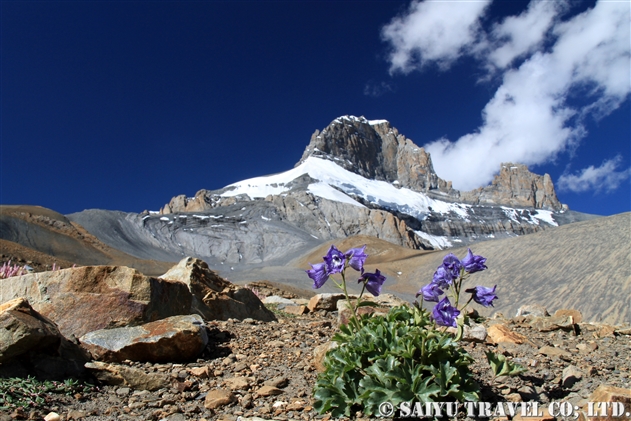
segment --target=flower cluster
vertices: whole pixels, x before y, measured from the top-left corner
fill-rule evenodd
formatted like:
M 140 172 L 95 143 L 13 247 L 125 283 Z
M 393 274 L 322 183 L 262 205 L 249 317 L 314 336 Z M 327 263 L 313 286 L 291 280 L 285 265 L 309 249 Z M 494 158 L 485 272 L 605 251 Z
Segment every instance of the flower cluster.
M 349 266 L 362 274 L 357 283 L 364 283 L 364 288 L 368 290 L 372 295 L 377 296 L 381 293 L 382 286 L 386 279 L 378 269 L 373 273 L 365 273 L 363 266 L 368 255 L 365 252 L 365 246 L 358 248 L 353 248 L 344 253 L 339 250 L 332 244 L 327 254 L 323 258 L 324 262 L 319 264 L 311 265 L 312 269 L 306 271 L 309 277 L 314 281 L 313 288 L 317 289 L 323 286 L 325 282 L 329 279 L 330 275 L 340 273 L 345 283 L 345 271 Z M 346 284 L 341 285 L 336 282 L 337 287 L 344 289 Z
M 472 253 L 470 248 L 467 254 L 461 261 L 452 252 L 443 258 L 443 262 L 437 269 L 431 282 L 419 290 L 416 296 L 422 296 L 423 300 L 437 303 L 432 312 L 433 319 L 439 325 L 457 327 L 456 320 L 460 314 L 462 309 L 458 310 L 458 302 L 462 284 L 470 274 L 487 269 L 486 258 Z M 482 286 L 478 286 L 464 290 L 467 293 L 471 293 L 471 297 L 464 307 L 473 301 L 486 307 L 494 305 L 492 303 L 497 297 L 495 293 L 496 286 L 489 288 Z M 455 302 L 453 306 L 447 295 L 441 299 L 441 295 L 445 294 L 445 291 L 450 292 Z

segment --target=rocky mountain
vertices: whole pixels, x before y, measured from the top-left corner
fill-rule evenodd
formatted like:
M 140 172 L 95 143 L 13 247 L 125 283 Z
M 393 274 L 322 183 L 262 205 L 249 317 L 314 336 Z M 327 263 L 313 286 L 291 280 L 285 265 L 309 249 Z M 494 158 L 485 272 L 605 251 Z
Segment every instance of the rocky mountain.
M 370 121 L 362 117 L 345 116 L 335 119 L 328 127 L 314 133 L 301 158 L 293 169 L 277 174 L 244 180 L 217 190 L 200 190 L 194 197 L 176 196 L 158 212 L 128 213 L 94 210 L 68 215 L 70 220 L 82 226 L 106 244 L 139 258 L 176 261 L 185 256 L 199 256 L 216 269 L 238 270 L 243 265 L 260 265 L 281 264 L 324 242 L 356 235 L 372 236 L 407 248 L 432 250 L 468 245 L 482 240 L 515 237 L 591 217 L 569 210 L 558 201 L 550 177 L 533 174 L 523 165 L 504 164 L 491 185 L 469 192 L 459 192 L 435 173 L 429 154 L 400 133 L 385 120 Z

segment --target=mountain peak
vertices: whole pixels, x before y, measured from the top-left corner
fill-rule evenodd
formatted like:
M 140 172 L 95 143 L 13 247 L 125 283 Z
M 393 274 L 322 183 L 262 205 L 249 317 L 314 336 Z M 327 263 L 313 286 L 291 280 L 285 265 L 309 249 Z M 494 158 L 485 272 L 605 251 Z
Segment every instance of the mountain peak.
M 386 120 L 369 120 L 364 117 L 345 115 L 335 119 L 325 128 L 314 132 L 297 166 L 301 164 L 310 156 L 331 160 L 343 168 L 366 178 L 394 183 L 418 192 L 438 191 L 449 194 L 452 190 L 451 184 L 439 178 L 434 171 L 430 156 L 426 151 L 401 134 Z

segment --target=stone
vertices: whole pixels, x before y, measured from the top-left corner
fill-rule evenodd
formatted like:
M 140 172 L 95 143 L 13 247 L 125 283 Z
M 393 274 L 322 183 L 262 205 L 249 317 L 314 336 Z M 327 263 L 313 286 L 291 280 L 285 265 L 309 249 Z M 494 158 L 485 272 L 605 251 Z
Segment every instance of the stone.
M 61 416 L 58 414 L 54 412 L 49 412 L 44 418 L 45 421 L 59 421 L 61 420 Z
M 186 361 L 194 360 L 201 353 L 208 343 L 208 338 L 202 318 L 198 315 L 188 315 L 184 316 L 175 316 L 138 326 L 110 329 L 106 329 L 90 332 L 80 338 L 83 347 L 89 351 L 95 359 L 110 362 L 121 362 L 126 360 L 148 362 L 163 362 Z
M 0 305 L 0 363 L 33 350 L 45 351 L 57 349 L 62 339 L 61 334 L 54 323 L 41 315 L 33 309 L 25 298 L 21 297 L 9 301 Z M 5 279 L 0 281 L 4 283 Z
M 299 306 L 295 305 L 290 305 L 283 307 L 282 311 L 289 314 L 296 315 L 303 315 L 309 312 L 309 310 L 306 306 L 302 305 Z
M 193 297 L 190 312 L 201 315 L 205 320 L 227 320 L 231 318 L 241 320 L 248 318 L 267 322 L 277 320 L 273 313 L 267 309 L 251 289 L 235 285 L 221 277 L 214 271 L 209 269 L 208 265 L 201 259 L 190 257 L 186 257 L 164 274 L 161 278 L 184 283 L 189 289 Z
M 205 379 L 211 377 L 212 372 L 211 371 L 211 367 L 209 366 L 204 366 L 202 367 L 197 367 L 189 368 L 188 371 L 192 376 L 197 377 L 201 379 Z
M 388 307 L 380 306 L 363 306 L 356 309 L 357 318 L 368 315 L 377 316 L 383 316 L 387 315 L 390 309 Z M 352 317 L 352 313 L 348 306 L 346 299 L 337 301 L 338 325 L 344 325 L 349 323 Z
M 570 366 L 565 367 L 562 373 L 562 379 L 561 383 L 563 387 L 567 389 L 571 388 L 577 382 L 582 379 L 583 374 L 581 370 L 576 367 L 572 365 L 568 365 Z
M 205 398 L 204 407 L 208 409 L 216 409 L 234 402 L 236 402 L 237 398 L 231 391 L 223 389 L 214 389 L 209 391 Z
M 282 394 L 282 390 L 276 387 L 267 385 L 262 385 L 256 392 L 258 396 L 270 396 Z
M 563 349 L 557 347 L 547 346 L 542 346 L 538 351 L 538 353 L 548 356 L 553 356 L 560 357 L 569 358 L 573 355 L 571 353 Z
M 170 281 L 146 276 L 134 269 L 122 266 L 86 266 L 31 274 L 3 279 L 0 291 L 0 302 L 4 302 L 21 296 L 28 300 L 33 309 L 54 322 L 65 337 L 79 337 L 89 332 L 107 328 L 136 325 L 161 319 L 175 315 L 188 314 L 191 307 L 192 297 L 186 285 L 180 282 Z
M 580 311 L 573 309 L 558 309 L 554 314 L 555 317 L 571 316 L 572 318 L 572 323 L 576 324 L 581 323 L 582 323 L 583 319 L 582 313 Z
M 519 308 L 516 314 L 516 317 L 522 316 L 545 317 L 550 316 L 546 308 L 538 304 L 532 304 L 530 305 L 524 305 Z
M 586 343 L 582 342 L 576 345 L 576 348 L 582 353 L 587 353 L 592 352 L 598 349 L 598 345 L 595 341 L 591 341 Z
M 297 303 L 293 300 L 282 297 L 275 295 L 270 296 L 266 297 L 261 301 L 265 304 L 273 304 L 284 305 L 295 306 Z
M 467 342 L 484 343 L 488 335 L 486 327 L 484 325 L 480 324 L 470 321 L 470 325 L 464 325 L 463 332 L 461 340 Z M 457 328 L 449 327 L 447 331 L 455 335 L 456 335 L 458 330 Z
M 631 406 L 631 389 L 627 388 L 622 388 L 601 384 L 592 393 L 587 401 L 594 403 L 598 402 L 602 403 L 598 407 L 594 406 L 595 416 L 587 417 L 588 403 L 583 406 L 583 411 L 579 420 L 584 421 L 611 421 L 621 419 L 626 419 L 629 417 L 625 413 Z M 607 415 L 601 415 L 601 405 L 604 403 L 611 403 L 609 408 L 606 411 Z M 622 414 L 615 415 L 613 405 L 623 409 Z
M 317 294 L 312 297 L 311 298 L 308 305 L 310 312 L 321 311 L 319 310 L 333 311 L 337 309 L 337 302 L 346 298 L 343 294 L 331 293 L 320 293 L 322 294 Z
M 557 330 L 561 330 L 570 331 L 574 330 L 574 326 L 573 317 L 570 315 L 556 315 L 549 317 L 536 317 L 531 321 L 530 326 L 542 332 L 548 332 Z
M 149 373 L 137 368 L 119 364 L 115 364 L 93 361 L 85 364 L 85 366 L 100 382 L 110 385 L 124 385 L 134 389 L 154 391 L 163 388 L 168 387 L 171 383 L 170 377 L 162 373 Z
M 278 388 L 282 388 L 286 387 L 288 383 L 288 379 L 283 376 L 279 376 L 281 377 L 276 377 L 268 380 L 263 383 L 264 385 Z
M 249 389 L 250 385 L 250 380 L 244 377 L 235 377 L 231 378 L 225 379 L 225 382 L 232 391 L 241 390 L 245 390 Z
M 502 342 L 510 342 L 516 344 L 524 344 L 528 339 L 524 336 L 511 330 L 506 326 L 502 324 L 494 324 L 487 329 L 487 339 L 493 343 L 498 344 Z
M 313 353 L 313 365 L 317 372 L 325 372 L 324 361 L 327 352 L 330 350 L 338 347 L 338 342 L 329 341 L 314 348 Z

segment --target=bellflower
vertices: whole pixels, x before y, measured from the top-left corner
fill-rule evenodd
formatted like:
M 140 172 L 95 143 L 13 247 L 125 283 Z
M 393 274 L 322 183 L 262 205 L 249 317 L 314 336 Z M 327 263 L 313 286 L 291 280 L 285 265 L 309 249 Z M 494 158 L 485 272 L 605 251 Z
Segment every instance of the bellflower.
M 448 298 L 446 297 L 439 301 L 435 306 L 432 312 L 432 316 L 436 323 L 436 324 L 444 326 L 457 327 L 456 319 L 460 313 L 460 312 L 457 308 L 452 306 Z
M 452 253 L 450 253 L 444 257 L 442 266 L 445 270 L 447 274 L 451 279 L 452 281 L 460 276 L 461 269 L 463 268 L 462 264 L 458 258 Z M 451 284 L 451 282 L 448 283 Z
M 326 263 L 320 263 L 315 265 L 311 265 L 312 269 L 306 271 L 309 277 L 314 281 L 313 288 L 317 289 L 323 286 L 326 281 L 328 280 L 329 276 Z
M 461 262 L 465 269 L 467 273 L 472 273 L 485 270 L 487 267 L 485 263 L 487 259 L 478 255 L 474 255 L 469 247 L 466 257 Z
M 454 278 L 450 275 L 452 274 L 446 270 L 444 266 L 440 265 L 434 274 L 433 277 L 432 283 L 434 283 L 438 286 L 444 288 L 448 288 L 452 283 Z
M 374 296 L 378 296 L 381 292 L 382 286 L 386 279 L 386 277 L 382 275 L 378 269 L 376 269 L 375 273 L 363 273 L 358 282 L 364 282 L 367 290 Z
M 328 275 L 336 273 L 341 273 L 345 266 L 346 258 L 345 254 L 340 251 L 332 244 L 326 256 L 323 257 L 327 268 Z
M 362 247 L 358 248 L 353 248 L 347 251 L 345 255 L 349 260 L 349 266 L 361 273 L 364 271 L 363 266 L 365 261 L 367 257 L 367 254 L 365 254 L 366 244 Z
M 482 286 L 477 286 L 464 291 L 468 293 L 472 293 L 472 297 L 475 302 L 484 306 L 485 307 L 493 306 L 492 301 L 498 298 L 495 294 L 495 290 L 497 286 L 496 284 L 493 288 L 489 288 Z
M 424 301 L 434 302 L 438 302 L 440 299 L 440 297 L 444 292 L 437 283 L 431 282 L 431 283 L 423 287 L 417 292 L 416 297 L 422 294 Z

